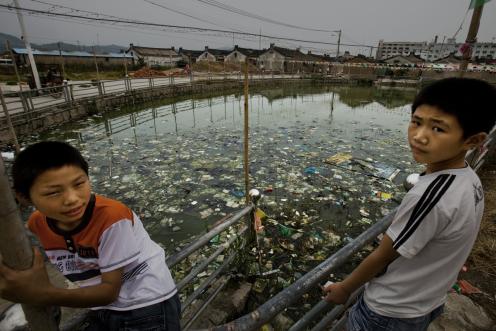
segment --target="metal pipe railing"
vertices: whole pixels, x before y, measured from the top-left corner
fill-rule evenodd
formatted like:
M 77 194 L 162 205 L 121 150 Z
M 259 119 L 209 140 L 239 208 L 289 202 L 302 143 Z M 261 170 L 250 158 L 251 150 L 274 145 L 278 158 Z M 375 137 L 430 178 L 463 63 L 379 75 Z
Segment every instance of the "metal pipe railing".
M 228 242 L 223 244 L 211 255 L 199 265 L 196 267 L 176 285 L 178 292 L 193 279 L 202 271 L 216 258 L 224 251 L 228 248 L 240 237 L 245 233 L 248 228 L 249 227 L 245 226 L 241 230 L 237 235 L 232 237 Z
M 345 311 L 347 310 L 350 305 L 354 303 L 356 299 L 364 290 L 364 286 L 362 286 L 352 293 L 346 302 L 346 303 L 336 306 L 317 323 L 312 329 L 312 331 L 318 331 L 327 330 L 333 321 Z
M 185 331 L 189 329 L 189 328 L 200 315 L 204 310 L 216 297 L 220 292 L 228 283 L 231 278 L 230 274 L 226 278 L 205 301 L 198 309 L 188 321 L 187 321 L 181 329 Z
M 236 252 L 234 252 L 226 259 L 224 261 L 221 266 L 214 271 L 192 294 L 185 300 L 181 307 L 181 311 L 184 312 L 186 308 L 204 292 L 206 288 L 212 284 L 215 280 L 217 276 L 221 274 L 230 264 L 236 256 Z
M 176 254 L 172 256 L 166 258 L 167 265 L 171 268 L 178 263 L 187 257 L 198 249 L 206 244 L 215 236 L 237 222 L 243 217 L 249 214 L 254 209 L 254 205 L 251 204 L 240 211 L 224 222 L 207 233 L 203 235 L 197 239 L 190 245 Z
M 213 330 L 220 331 L 247 331 L 256 330 L 268 322 L 291 304 L 298 300 L 301 296 L 328 278 L 330 273 L 336 268 L 342 265 L 352 256 L 386 230 L 392 222 L 395 212 L 393 211 L 373 225 L 348 244 L 318 266 L 270 299 L 250 313 L 228 323 L 213 328 Z

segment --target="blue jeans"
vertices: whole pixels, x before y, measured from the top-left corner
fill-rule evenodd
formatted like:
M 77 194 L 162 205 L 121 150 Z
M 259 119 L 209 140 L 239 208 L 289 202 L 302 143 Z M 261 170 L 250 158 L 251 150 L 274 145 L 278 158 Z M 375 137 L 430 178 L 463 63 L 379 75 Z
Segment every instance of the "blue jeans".
M 393 318 L 380 315 L 370 310 L 364 301 L 362 294 L 356 304 L 351 308 L 347 322 L 347 331 L 425 331 L 433 320 L 442 314 L 444 305 L 440 306 L 424 316 L 412 318 Z
M 180 321 L 181 305 L 177 292 L 174 296 L 162 302 L 149 306 L 128 311 L 115 311 L 106 309 L 91 311 L 88 321 L 90 325 L 83 331 L 180 331 Z

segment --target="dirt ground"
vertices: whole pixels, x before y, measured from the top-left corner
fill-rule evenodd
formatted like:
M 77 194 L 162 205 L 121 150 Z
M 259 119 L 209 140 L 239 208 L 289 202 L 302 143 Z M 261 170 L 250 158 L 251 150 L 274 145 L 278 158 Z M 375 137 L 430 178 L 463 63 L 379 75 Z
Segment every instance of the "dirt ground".
M 485 200 L 485 210 L 479 234 L 467 264 L 468 271 L 460 274 L 458 279 L 464 279 L 468 281 L 479 289 L 484 293 L 468 295 L 471 299 L 483 307 L 493 320 L 496 321 L 496 153 L 493 153 L 492 157 L 487 161 L 479 175 L 484 188 Z

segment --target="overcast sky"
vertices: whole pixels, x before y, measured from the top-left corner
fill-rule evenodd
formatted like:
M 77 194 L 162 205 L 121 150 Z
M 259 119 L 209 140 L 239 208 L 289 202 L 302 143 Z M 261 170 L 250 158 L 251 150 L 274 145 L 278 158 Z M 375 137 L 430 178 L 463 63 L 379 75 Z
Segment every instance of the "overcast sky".
M 464 19 L 464 23 L 456 38 L 458 42 L 465 41 L 473 10 L 467 11 L 470 0 L 276 0 L 212 0 L 217 4 L 225 4 L 274 21 L 304 28 L 328 30 L 342 30 L 341 43 L 371 45 L 375 47 L 380 39 L 387 41 L 432 41 L 437 34 L 439 41 L 454 36 Z M 205 4 L 211 0 L 19 0 L 20 6 L 76 15 L 90 15 L 85 13 L 39 3 L 44 2 L 123 18 L 170 25 L 191 26 L 227 30 L 233 30 L 280 37 L 337 43 L 337 33 L 311 31 L 280 25 L 243 16 Z M 249 38 L 238 35 L 211 33 L 203 33 L 181 30 L 129 27 L 114 25 L 103 25 L 93 22 L 85 23 L 66 18 L 40 17 L 24 14 L 28 36 L 33 43 L 47 43 L 61 41 L 76 44 L 115 44 L 127 46 L 131 43 L 142 46 L 159 47 L 181 46 L 190 49 L 203 49 L 206 44 L 212 48 L 231 48 L 234 44 L 250 48 L 268 47 L 270 42 L 286 47 L 298 47 L 320 53 L 335 51 L 336 46 L 292 41 L 273 40 L 255 37 Z M 478 35 L 478 41 L 496 42 L 496 0 L 485 4 Z M 17 16 L 12 12 L 0 7 L 0 31 L 20 37 L 21 33 Z M 361 47 L 348 48 L 354 53 L 369 54 L 369 49 Z M 13 0 L 0 0 L 0 4 L 10 4 Z

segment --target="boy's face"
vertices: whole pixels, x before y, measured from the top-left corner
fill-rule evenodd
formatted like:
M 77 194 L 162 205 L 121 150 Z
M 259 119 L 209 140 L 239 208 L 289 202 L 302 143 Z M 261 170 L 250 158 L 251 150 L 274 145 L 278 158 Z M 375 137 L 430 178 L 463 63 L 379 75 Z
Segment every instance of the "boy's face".
M 463 139 L 463 130 L 455 116 L 445 112 L 436 107 L 424 104 L 418 107 L 413 114 L 408 129 L 408 138 L 412 153 L 415 160 L 420 163 L 426 164 L 428 173 L 446 169 L 461 168 L 465 166 L 465 156 L 467 151 L 476 145 L 470 143 L 472 139 Z
M 81 221 L 91 196 L 91 188 L 88 176 L 81 168 L 71 165 L 61 167 L 47 170 L 37 177 L 30 190 L 30 197 L 31 201 L 38 210 L 46 216 L 56 221 L 58 227 L 62 230 L 68 231 L 74 229 Z

